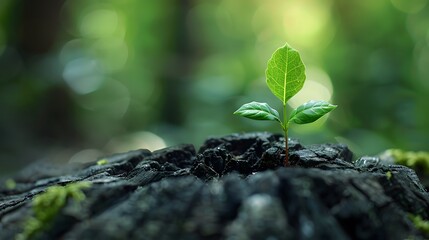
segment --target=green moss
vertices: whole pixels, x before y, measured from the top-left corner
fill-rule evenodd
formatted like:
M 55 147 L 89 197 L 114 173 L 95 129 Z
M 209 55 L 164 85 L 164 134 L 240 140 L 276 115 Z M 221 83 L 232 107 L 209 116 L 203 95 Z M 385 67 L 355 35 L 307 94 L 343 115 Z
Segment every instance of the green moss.
M 392 178 L 392 174 L 391 171 L 387 171 L 389 172 L 385 172 L 387 173 L 385 174 L 388 181 L 389 180 Z
M 422 232 L 427 236 L 429 236 L 429 222 L 428 220 L 424 220 L 418 215 L 408 214 L 409 219 L 412 221 L 416 229 L 417 229 Z
M 17 240 L 21 240 L 30 239 L 36 234 L 41 231 L 47 228 L 55 217 L 65 205 L 68 199 L 70 198 L 78 202 L 79 202 L 85 199 L 85 195 L 82 191 L 83 188 L 88 188 L 91 184 L 88 182 L 79 182 L 75 183 L 72 183 L 65 186 L 52 186 L 46 189 L 44 193 L 38 195 L 33 199 L 32 204 L 32 208 L 35 216 L 30 217 L 25 223 L 24 232 L 20 234 L 16 237 Z
M 16 182 L 12 179 L 8 179 L 5 181 L 5 185 L 7 189 L 12 190 L 16 188 Z
M 405 151 L 398 149 L 391 149 L 386 151 L 387 154 L 393 157 L 395 163 L 409 167 L 415 170 L 419 170 L 423 172 L 424 174 L 429 175 L 429 152 L 425 152 L 421 151 L 417 152 L 409 151 Z
M 108 164 L 108 160 L 106 159 L 102 159 L 97 161 L 97 165 L 103 165 Z

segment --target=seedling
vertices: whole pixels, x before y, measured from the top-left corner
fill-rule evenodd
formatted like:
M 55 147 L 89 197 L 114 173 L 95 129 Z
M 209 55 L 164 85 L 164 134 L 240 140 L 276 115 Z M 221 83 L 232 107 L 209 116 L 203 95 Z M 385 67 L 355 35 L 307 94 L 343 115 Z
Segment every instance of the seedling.
M 283 129 L 285 141 L 285 153 L 284 166 L 289 166 L 288 155 L 288 131 L 290 123 L 305 124 L 313 122 L 338 107 L 324 101 L 316 101 L 312 100 L 304 104 L 293 110 L 288 119 L 287 110 L 287 101 L 302 89 L 306 77 L 305 72 L 305 67 L 298 52 L 287 44 L 274 52 L 267 64 L 266 75 L 266 83 L 273 94 L 283 102 L 283 121 L 280 120 L 279 113 L 266 103 L 252 102 L 243 105 L 233 114 L 256 120 L 266 120 L 275 121 L 279 123 Z

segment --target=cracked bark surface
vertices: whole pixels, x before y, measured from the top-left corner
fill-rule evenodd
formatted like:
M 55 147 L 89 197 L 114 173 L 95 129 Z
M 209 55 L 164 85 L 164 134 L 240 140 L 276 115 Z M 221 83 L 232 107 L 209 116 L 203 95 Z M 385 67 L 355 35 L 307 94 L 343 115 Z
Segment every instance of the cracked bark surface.
M 104 165 L 91 164 L 56 167 L 47 165 L 30 167 L 14 178 L 17 184 L 13 190 L 0 185 L 0 239 L 12 239 L 23 230 L 26 219 L 32 215 L 31 202 L 34 197 L 42 193 L 50 186 L 82 181 L 92 182 L 92 187 L 83 190 L 87 198 L 78 206 L 70 200 L 45 230 L 37 234 L 34 239 L 259 239 L 363 239 L 423 239 L 429 237 L 418 231 L 408 217 L 409 213 L 429 220 L 429 195 L 420 182 L 414 171 L 404 166 L 383 164 L 366 157 L 353 162 L 353 154 L 345 145 L 329 144 L 302 146 L 298 141 L 289 139 L 289 157 L 291 166 L 287 168 L 282 166 L 284 155 L 284 140 L 282 136 L 266 133 L 231 134 L 220 138 L 209 138 L 197 152 L 193 145 L 182 145 L 151 152 L 147 150 L 138 150 L 107 157 L 108 163 Z

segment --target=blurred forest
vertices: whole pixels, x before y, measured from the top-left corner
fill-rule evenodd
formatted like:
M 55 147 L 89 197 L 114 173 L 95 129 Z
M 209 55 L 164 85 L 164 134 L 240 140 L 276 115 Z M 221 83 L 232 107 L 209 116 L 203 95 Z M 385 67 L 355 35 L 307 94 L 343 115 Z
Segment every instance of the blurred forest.
M 357 156 L 376 154 L 388 148 L 399 148 L 407 150 L 429 150 L 429 0 L 267 0 L 216 0 L 212 1 L 172 0 L 143 1 L 135 0 L 0 0 L 0 175 L 8 175 L 32 161 L 48 160 L 55 162 L 84 162 L 111 153 L 140 148 L 156 149 L 181 143 L 193 143 L 198 147 L 207 136 L 219 136 L 236 132 L 263 131 L 281 132 L 278 126 L 270 122 L 257 122 L 235 116 L 231 113 L 244 103 L 252 100 L 266 102 L 275 107 L 282 105 L 269 91 L 265 84 L 266 63 L 272 53 L 286 42 L 300 51 L 307 68 L 307 81 L 302 91 L 289 102 L 292 108 L 310 99 L 330 101 L 340 106 L 329 115 L 311 125 L 291 127 L 290 137 L 300 139 L 304 143 L 339 142 L 348 144 Z

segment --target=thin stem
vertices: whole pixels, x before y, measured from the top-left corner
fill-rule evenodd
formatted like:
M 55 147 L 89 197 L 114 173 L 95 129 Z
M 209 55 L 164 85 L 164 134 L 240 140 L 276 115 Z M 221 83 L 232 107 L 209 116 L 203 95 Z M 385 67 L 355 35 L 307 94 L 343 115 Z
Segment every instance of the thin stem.
M 287 112 L 286 114 L 287 108 L 285 103 L 283 106 L 283 122 L 284 126 L 283 126 L 285 142 L 285 152 L 284 165 L 285 167 L 289 166 L 288 155 L 288 125 Z
M 284 132 L 285 136 L 285 152 L 284 165 L 285 167 L 289 166 L 288 153 L 288 143 L 287 130 L 286 128 Z

